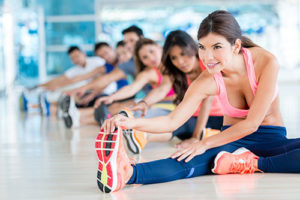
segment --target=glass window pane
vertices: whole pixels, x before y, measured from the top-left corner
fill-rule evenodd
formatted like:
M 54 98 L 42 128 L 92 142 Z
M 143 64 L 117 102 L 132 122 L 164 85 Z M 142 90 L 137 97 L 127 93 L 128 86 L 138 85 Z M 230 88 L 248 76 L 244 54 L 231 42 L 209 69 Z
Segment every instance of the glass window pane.
M 29 86 L 29 87 L 33 85 L 38 83 L 39 79 L 39 73 L 38 69 L 39 49 L 38 25 L 37 17 L 36 13 L 28 11 L 29 12 L 23 12 L 17 15 L 17 21 L 16 32 L 20 34 L 15 35 L 17 50 L 17 59 L 18 57 L 17 66 L 17 82 L 22 85 Z
M 46 31 L 45 29 L 46 35 L 46 39 L 47 45 L 71 45 L 78 44 L 76 45 L 85 44 L 94 44 L 95 42 L 95 29 L 94 22 L 73 22 L 71 23 L 46 23 Z
M 38 0 L 40 5 L 44 7 L 46 16 L 63 15 L 79 15 L 94 14 L 94 0 L 62 0 L 47 0 L 49 1 L 42 0 Z
M 65 71 L 72 66 L 72 64 L 67 53 L 65 52 L 50 52 L 46 54 L 46 61 L 47 71 L 47 75 L 54 75 L 63 74 L 64 72 Z
M 47 75 L 59 75 L 63 74 L 66 70 L 73 66 L 73 65 L 67 53 L 68 52 L 48 52 L 46 55 L 46 61 L 47 71 Z M 92 55 L 92 52 L 87 52 L 87 56 Z
M 163 40 L 168 33 L 172 30 L 179 29 L 184 30 L 191 34 L 196 39 L 197 30 L 202 19 L 215 10 L 223 8 L 231 12 L 236 17 L 240 24 L 242 29 L 245 34 L 262 34 L 264 30 L 264 26 L 277 26 L 278 22 L 278 17 L 276 16 L 276 12 L 273 4 L 229 4 L 225 7 L 219 4 L 206 4 L 202 3 L 194 4 L 176 4 L 171 7 L 166 8 L 164 5 L 158 6 L 148 6 L 147 8 L 124 6 L 104 6 L 101 13 L 103 35 L 107 35 L 113 42 L 122 38 L 121 30 L 133 24 L 137 24 L 143 28 L 145 35 L 156 40 Z M 117 15 L 114 13 L 120 13 Z

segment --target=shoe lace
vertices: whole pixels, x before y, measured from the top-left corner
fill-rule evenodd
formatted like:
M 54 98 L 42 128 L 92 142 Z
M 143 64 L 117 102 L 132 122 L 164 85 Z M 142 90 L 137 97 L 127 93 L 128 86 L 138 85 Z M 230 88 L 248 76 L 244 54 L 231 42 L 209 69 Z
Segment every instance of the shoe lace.
M 245 159 L 236 159 L 232 164 L 230 170 L 233 173 L 247 174 L 251 174 L 258 170 L 255 166 L 255 160 L 257 159 L 247 158 Z M 244 162 L 241 162 L 242 161 Z

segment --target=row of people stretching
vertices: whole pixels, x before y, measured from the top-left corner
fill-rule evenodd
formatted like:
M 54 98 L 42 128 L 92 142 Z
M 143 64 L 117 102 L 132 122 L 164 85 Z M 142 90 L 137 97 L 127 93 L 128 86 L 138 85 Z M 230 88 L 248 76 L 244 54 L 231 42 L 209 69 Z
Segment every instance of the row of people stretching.
M 132 26 L 122 32 L 124 36 L 124 55 L 130 55 L 121 64 L 112 54 L 110 45 L 104 45 L 98 53 L 106 61 L 100 66 L 113 65 L 110 69 L 106 66 L 103 72 L 89 70 L 79 76 L 73 76 L 73 83 L 86 79 L 90 82 L 71 90 L 65 91 L 63 96 L 59 100 L 58 106 L 67 128 L 76 127 L 86 124 L 93 124 L 101 126 L 95 145 L 99 161 L 97 178 L 99 189 L 104 192 L 116 191 L 128 184 L 143 184 L 158 183 L 209 174 L 252 173 L 257 171 L 270 172 L 300 173 L 300 165 L 298 161 L 300 157 L 300 139 L 286 139 L 286 132 L 279 109 L 277 78 L 279 67 L 275 57 L 270 53 L 252 42 L 249 38 L 242 36 L 240 27 L 234 17 L 228 12 L 219 10 L 210 14 L 201 22 L 198 32 L 198 46 L 190 35 L 183 31 L 178 30 L 170 32 L 162 47 L 154 41 L 144 37 L 141 28 Z M 176 136 L 183 141 L 176 145 L 178 150 L 169 158 L 146 163 L 132 164 L 125 151 L 123 144 L 123 136 L 131 153 L 140 153 L 148 141 L 167 141 Z M 105 92 L 111 84 L 116 84 L 115 89 Z M 145 93 L 143 99 L 137 95 L 141 90 Z M 134 80 L 128 86 L 126 81 L 130 78 Z M 58 83 L 59 79 L 51 82 Z M 46 88 L 48 83 L 41 86 Z
M 188 48 L 184 48 L 185 40 L 178 42 L 175 36 L 184 34 L 179 31 L 171 32 L 164 43 L 162 61 L 163 75 L 169 75 L 169 80 L 163 77 L 163 81 L 171 83 L 176 96 L 174 102 L 178 104 L 168 115 L 151 118 L 134 118 L 129 111 L 124 110 L 103 122 L 95 145 L 99 160 L 97 177 L 99 189 L 104 192 L 110 192 L 119 190 L 127 184 L 147 184 L 160 183 L 210 174 L 249 173 L 259 172 L 300 173 L 300 139 L 288 139 L 279 108 L 279 102 L 277 82 L 279 67 L 275 57 L 270 53 L 252 42 L 249 38 L 242 36 L 240 27 L 234 17 L 229 12 L 219 10 L 210 14 L 201 22 L 198 32 L 198 48 L 194 50 L 193 45 Z M 132 163 L 124 149 L 122 135 L 134 132 L 144 132 L 155 135 L 176 131 L 184 126 L 188 129 L 188 124 L 201 102 L 202 106 L 196 125 L 193 129 L 192 139 L 185 140 L 175 153 L 168 158 L 144 163 Z M 201 113 L 205 111 L 205 103 L 213 101 L 209 98 L 216 96 L 224 113 L 223 125 L 220 133 L 200 139 L 195 137 L 203 127 L 200 117 Z M 118 94 L 98 100 L 109 103 L 118 99 Z M 142 100 L 137 106 L 144 107 L 152 101 Z M 197 55 L 206 68 L 202 70 L 199 66 Z M 165 87 L 164 97 L 171 91 L 169 87 Z M 177 44 L 169 49 L 169 45 L 173 42 Z M 208 111 L 207 118 L 213 111 Z M 189 86 L 188 77 L 192 81 Z

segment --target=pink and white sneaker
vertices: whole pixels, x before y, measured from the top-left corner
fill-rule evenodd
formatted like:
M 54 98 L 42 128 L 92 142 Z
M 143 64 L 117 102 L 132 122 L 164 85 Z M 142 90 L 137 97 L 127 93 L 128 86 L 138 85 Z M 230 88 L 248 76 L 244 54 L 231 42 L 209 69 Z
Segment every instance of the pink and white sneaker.
M 122 135 L 120 132 L 121 129 L 117 128 L 113 133 L 107 134 L 101 130 L 96 139 L 95 146 L 99 161 L 98 167 L 97 180 L 98 186 L 101 191 L 105 193 L 109 193 L 115 191 L 117 191 L 126 185 L 125 180 L 129 171 L 131 164 L 129 159 L 125 151 L 123 144 L 123 140 Z
M 222 152 L 218 153 L 214 161 L 214 167 L 212 170 L 213 173 L 218 174 L 251 174 L 257 171 L 263 172 L 257 168 L 257 160 L 260 158 L 247 149 L 242 147 L 231 153 L 224 151 L 220 151 Z

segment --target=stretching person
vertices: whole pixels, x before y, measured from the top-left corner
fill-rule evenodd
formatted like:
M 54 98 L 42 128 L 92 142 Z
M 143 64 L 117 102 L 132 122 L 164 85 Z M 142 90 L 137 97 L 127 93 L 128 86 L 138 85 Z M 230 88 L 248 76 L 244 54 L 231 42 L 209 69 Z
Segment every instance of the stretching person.
M 114 48 L 107 43 L 105 42 L 99 42 L 95 44 L 94 49 L 94 53 L 95 55 L 100 57 L 104 59 L 106 62 L 107 63 L 113 66 L 115 66 L 119 63 L 118 62 L 117 52 L 113 49 Z
M 128 77 L 135 77 L 135 69 L 133 55 L 132 58 L 126 62 L 120 64 L 107 74 L 101 77 L 97 78 L 88 84 L 76 89 L 68 91 L 66 94 L 70 96 L 74 96 L 80 99 L 80 101 L 76 103 L 79 105 L 90 105 L 94 103 L 93 101 L 98 95 L 102 93 L 103 89 L 112 82 L 115 81 L 119 82 L 121 80 Z M 129 52 L 133 53 L 134 46 L 139 39 L 143 38 L 143 31 L 138 27 L 133 25 L 122 31 L 124 38 L 125 45 Z M 72 109 L 64 109 L 71 112 L 65 112 L 65 125 L 70 129 L 73 125 L 73 120 L 78 127 L 80 124 L 79 120 L 85 118 L 80 116 L 80 114 L 74 105 L 74 103 L 70 103 L 73 105 L 71 106 L 65 106 Z M 129 101 L 123 102 L 124 106 L 130 106 L 135 105 L 135 101 L 130 100 Z M 71 102 L 74 102 L 74 98 L 64 98 L 67 105 Z M 92 107 L 90 110 L 93 111 Z M 88 90 L 90 92 L 87 94 Z
M 105 68 L 106 66 L 106 74 L 108 74 L 114 70 L 116 66 L 128 61 L 131 57 L 131 55 L 126 49 L 125 42 L 121 41 L 117 43 L 116 52 L 108 43 L 104 42 L 99 42 L 95 44 L 94 49 L 94 54 L 102 58 L 106 61 Z M 117 90 L 118 90 L 129 83 L 128 82 L 126 78 L 116 81 L 117 85 Z M 93 100 L 90 104 L 89 102 L 90 105 L 95 105 L 94 104 Z
M 94 107 L 98 107 L 103 101 L 106 104 L 111 104 L 116 101 L 126 99 L 131 97 L 135 95 L 139 91 L 147 84 L 151 84 L 152 88 L 157 88 L 161 84 L 162 80 L 162 75 L 159 68 L 161 68 L 161 64 L 162 48 L 156 43 L 152 39 L 143 38 L 137 42 L 134 53 L 136 65 L 136 71 L 138 75 L 135 80 L 132 84 L 128 86 L 123 88 L 112 95 L 103 97 L 97 100 Z M 174 99 L 174 91 L 170 88 L 168 92 L 165 96 L 164 94 L 163 100 L 167 101 Z M 113 115 L 118 113 L 121 109 L 120 109 L 111 114 Z
M 108 108 L 109 109 L 104 108 L 104 105 L 99 105 L 103 102 L 106 104 L 111 104 L 114 102 L 128 99 L 132 97 L 141 90 L 148 84 L 149 84 L 154 88 L 158 87 L 162 81 L 162 76 L 159 70 L 162 53 L 162 48 L 156 43 L 152 40 L 143 38 L 137 42 L 134 53 L 136 65 L 136 71 L 138 75 L 133 83 L 129 85 L 124 87 L 115 93 L 109 96 L 105 96 L 100 98 L 95 102 L 94 109 L 79 109 L 82 117 L 80 121 L 82 125 L 83 124 L 97 124 L 101 125 L 108 114 L 112 114 L 113 115 L 119 112 L 124 106 L 120 103 L 112 109 Z M 165 95 L 164 100 L 169 101 L 174 99 L 174 92 L 170 89 Z M 105 109 L 105 111 L 102 110 Z
M 110 104 L 116 101 L 119 101 L 133 96 L 145 86 L 149 83 L 153 88 L 157 88 L 163 81 L 163 77 L 159 69 L 161 65 L 162 48 L 156 43 L 152 39 L 143 38 L 138 41 L 135 47 L 134 53 L 136 65 L 136 70 L 138 74 L 135 80 L 132 84 L 128 86 L 123 88 L 112 95 L 99 98 L 94 105 L 96 109 L 94 114 L 97 121 L 100 125 L 104 122 L 103 118 L 108 114 L 106 112 L 103 116 L 104 111 L 101 111 L 101 106 L 103 110 L 103 105 L 100 105 L 102 102 L 106 104 Z M 140 153 L 146 144 L 147 141 L 166 141 L 170 139 L 172 135 L 171 133 L 161 134 L 157 135 L 147 134 L 143 132 L 135 131 L 130 131 L 125 134 L 127 141 L 128 148 L 135 154 Z M 162 101 L 172 104 L 172 100 L 174 100 L 174 92 L 171 87 L 164 95 Z M 148 112 L 146 117 L 150 117 L 161 116 L 165 114 L 164 109 L 156 108 L 154 112 Z M 119 107 L 114 109 L 113 115 L 121 111 L 123 107 L 121 103 Z M 129 111 L 123 111 L 123 114 L 127 116 L 132 116 L 131 112 Z M 169 79 L 169 77 L 165 75 L 164 79 Z
M 122 40 L 118 42 L 116 46 L 116 51 L 118 59 L 118 63 L 120 64 L 128 61 L 132 58 L 132 53 L 128 48 L 123 40 Z
M 36 87 L 39 91 L 41 87 L 43 92 L 42 92 L 40 96 L 40 104 L 43 114 L 48 115 L 51 113 L 56 113 L 57 107 L 57 102 L 62 91 L 79 87 L 86 83 L 90 82 L 95 78 L 105 74 L 107 67 L 104 60 L 98 57 L 87 57 L 85 53 L 81 51 L 79 47 L 75 46 L 71 46 L 68 50 L 68 54 L 74 66 L 67 70 L 64 74 L 57 77 L 45 83 L 41 84 Z M 113 93 L 116 89 L 116 83 L 112 83 L 103 91 L 108 94 Z M 47 93 L 43 90 L 52 91 Z
M 206 68 L 201 68 L 202 63 L 200 63 L 196 44 L 190 35 L 183 31 L 172 31 L 166 39 L 163 49 L 162 63 L 164 67 L 164 74 L 171 78 L 162 81 L 164 82 L 155 90 L 150 91 L 150 92 L 143 101 L 139 102 L 136 106 L 131 109 L 136 110 L 143 110 L 143 114 L 148 107 L 154 104 L 153 108 L 157 107 L 154 103 L 160 102 L 172 86 L 176 95 L 174 102 L 177 106 L 181 102 L 188 87 L 202 72 Z M 170 135 L 170 139 L 175 136 L 183 141 L 176 145 L 179 148 L 183 148 L 205 137 L 219 132 L 222 126 L 223 118 L 223 113 L 215 97 L 211 103 L 211 98 L 205 98 L 202 103 L 193 114 L 192 117 Z M 164 113 L 160 115 L 168 115 L 171 111 L 171 109 L 163 109 Z M 135 136 L 138 141 L 140 137 Z M 136 133 L 132 130 L 132 134 Z M 208 130 L 213 129 L 215 130 Z
M 125 62 L 126 62 L 131 59 L 132 56 L 130 52 L 127 48 L 124 42 L 123 41 L 119 41 L 116 46 L 116 50 L 114 50 L 112 46 L 105 42 L 99 42 L 95 44 L 94 51 L 95 55 L 100 57 L 102 58 L 108 63 L 114 66 L 116 66 Z
M 73 96 L 74 95 L 79 97 L 79 98 L 83 97 L 79 103 L 83 105 L 87 104 L 99 94 L 109 83 L 123 79 L 129 76 L 135 77 L 136 73 L 135 72 L 134 60 L 132 55 L 132 58 L 126 62 L 123 63 L 119 65 L 115 68 L 110 73 L 96 79 L 90 83 L 86 85 L 76 89 L 68 92 L 68 94 Z M 129 52 L 133 53 L 135 44 L 139 39 L 143 38 L 143 31 L 138 27 L 133 25 L 122 31 L 122 33 L 124 37 L 124 41 Z M 84 97 L 83 96 L 88 90 L 92 91 L 90 94 Z M 128 104 L 131 105 L 133 104 Z
M 300 139 L 286 139 L 286 132 L 279 108 L 279 100 L 277 88 L 277 79 L 279 68 L 276 58 L 272 54 L 255 44 L 249 39 L 242 36 L 240 27 L 234 17 L 226 11 L 215 11 L 209 15 L 202 21 L 198 32 L 199 56 L 207 68 L 191 85 L 188 89 L 183 100 L 172 113 L 166 116 L 149 119 L 132 119 L 119 115 L 105 121 L 102 127 L 106 132 L 98 134 L 96 145 L 99 160 L 98 183 L 99 189 L 106 192 L 119 190 L 127 184 L 145 184 L 165 182 L 204 175 L 212 173 L 212 166 L 217 154 L 222 151 L 230 152 L 217 157 L 216 164 L 213 169 L 215 173 L 252 173 L 256 171 L 284 173 L 300 173 Z M 160 132 L 172 131 L 188 120 L 199 103 L 205 98 L 212 95 L 218 95 L 224 110 L 224 126 L 221 133 L 207 138 L 178 151 L 169 158 L 150 162 L 131 165 L 122 145 L 122 139 L 119 128 L 114 132 L 115 127 L 132 128 L 143 131 Z M 240 147 L 245 147 L 251 151 L 241 151 Z M 227 162 L 219 162 L 223 156 Z

